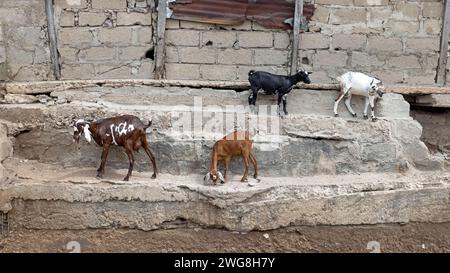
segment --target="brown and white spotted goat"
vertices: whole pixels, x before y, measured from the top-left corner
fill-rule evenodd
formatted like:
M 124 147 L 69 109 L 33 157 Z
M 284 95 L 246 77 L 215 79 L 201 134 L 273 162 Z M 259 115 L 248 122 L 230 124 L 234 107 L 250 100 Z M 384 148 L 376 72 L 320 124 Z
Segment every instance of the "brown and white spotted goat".
M 256 158 L 252 150 L 253 141 L 249 132 L 247 131 L 236 131 L 219 140 L 214 144 L 212 154 L 210 170 L 204 177 L 205 182 L 212 180 L 215 185 L 219 179 L 222 184 L 226 182 L 228 168 L 232 157 L 235 156 L 243 156 L 245 167 L 245 173 L 240 182 L 246 182 L 248 181 L 247 177 L 249 173 L 250 160 L 253 164 L 254 168 L 254 178 L 257 179 L 258 173 L 258 168 Z M 225 168 L 224 177 L 218 169 L 218 162 L 223 160 Z
M 104 169 L 110 146 L 115 145 L 124 147 L 129 160 L 129 167 L 128 172 L 124 180 L 128 181 L 132 173 L 134 162 L 134 156 L 133 152 L 138 150 L 142 147 L 145 151 L 151 160 L 154 172 L 152 176 L 152 179 L 156 178 L 157 170 L 155 158 L 149 147 L 146 137 L 146 129 L 151 126 L 151 122 L 146 126 L 140 119 L 135 116 L 129 115 L 125 115 L 115 117 L 97 120 L 98 121 L 88 122 L 81 119 L 75 122 L 73 139 L 78 143 L 82 133 L 89 143 L 93 140 L 100 146 L 103 147 L 100 166 L 97 171 L 97 177 L 102 178 L 104 173 Z

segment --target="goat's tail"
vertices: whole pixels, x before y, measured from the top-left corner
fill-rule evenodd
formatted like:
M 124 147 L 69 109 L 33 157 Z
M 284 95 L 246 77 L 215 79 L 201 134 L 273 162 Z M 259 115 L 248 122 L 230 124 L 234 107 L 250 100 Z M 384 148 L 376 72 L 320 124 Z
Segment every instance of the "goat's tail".
M 248 76 L 250 76 L 256 72 L 254 70 L 250 70 L 248 74 Z
M 152 120 L 150 120 L 148 124 L 149 125 L 146 125 L 144 126 L 144 130 L 148 128 L 152 125 Z

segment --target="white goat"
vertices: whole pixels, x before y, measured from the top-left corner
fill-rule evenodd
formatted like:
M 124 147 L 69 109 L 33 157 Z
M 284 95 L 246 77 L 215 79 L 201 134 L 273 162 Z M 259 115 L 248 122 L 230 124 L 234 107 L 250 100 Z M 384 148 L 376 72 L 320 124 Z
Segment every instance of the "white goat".
M 340 87 L 340 92 L 337 99 L 335 100 L 334 109 L 334 114 L 337 118 L 338 115 L 337 110 L 339 102 L 345 97 L 344 102 L 348 110 L 355 118 L 356 114 L 351 106 L 351 95 L 357 95 L 364 96 L 365 98 L 364 118 L 368 119 L 367 112 L 369 103 L 371 107 L 371 115 L 372 121 L 376 120 L 374 113 L 374 108 L 375 100 L 376 96 L 382 97 L 384 88 L 382 84 L 381 80 L 369 76 L 359 72 L 347 72 L 342 75 L 336 78 L 339 83 Z

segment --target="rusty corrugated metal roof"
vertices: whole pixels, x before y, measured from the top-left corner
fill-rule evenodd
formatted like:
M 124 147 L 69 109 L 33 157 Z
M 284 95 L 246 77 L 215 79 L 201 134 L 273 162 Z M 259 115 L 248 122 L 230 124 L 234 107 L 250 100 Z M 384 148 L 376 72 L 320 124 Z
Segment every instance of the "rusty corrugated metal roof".
M 292 29 L 291 25 L 284 23 L 288 19 L 293 18 L 295 10 L 295 4 L 287 2 L 286 0 L 178 0 L 171 3 L 170 6 L 173 12 L 171 18 L 190 21 L 216 24 L 223 25 L 238 25 L 244 23 L 246 19 L 252 20 L 267 28 Z M 308 21 L 312 16 L 315 8 L 313 4 L 304 4 L 304 15 Z

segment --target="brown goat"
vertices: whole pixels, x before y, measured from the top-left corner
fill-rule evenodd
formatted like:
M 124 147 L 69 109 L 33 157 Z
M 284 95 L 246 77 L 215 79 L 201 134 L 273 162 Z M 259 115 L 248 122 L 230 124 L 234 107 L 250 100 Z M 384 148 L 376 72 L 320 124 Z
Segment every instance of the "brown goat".
M 250 160 L 253 164 L 254 168 L 254 178 L 256 179 L 258 175 L 258 170 L 256 158 L 252 150 L 253 141 L 249 132 L 247 131 L 235 131 L 216 142 L 213 147 L 210 170 L 204 177 L 204 181 L 211 180 L 216 184 L 218 178 L 222 184 L 226 182 L 228 168 L 232 157 L 242 155 L 245 165 L 245 173 L 240 182 L 246 182 L 248 181 L 247 177 L 249 173 Z M 225 168 L 224 173 L 224 177 L 218 170 L 218 162 L 223 160 Z
M 144 125 L 137 116 L 127 115 L 126 115 L 103 119 L 92 122 L 87 122 L 83 120 L 79 120 L 74 123 L 74 133 L 73 138 L 78 144 L 81 134 L 84 134 L 86 140 L 90 143 L 92 139 L 100 146 L 103 147 L 100 166 L 97 171 L 97 177 L 102 178 L 104 173 L 104 169 L 110 146 L 112 145 L 123 146 L 129 159 L 129 167 L 128 172 L 124 180 L 128 181 L 132 173 L 134 162 L 134 156 L 133 152 L 138 150 L 142 147 L 145 151 L 151 160 L 154 172 L 151 178 L 156 178 L 157 169 L 156 165 L 155 158 L 150 149 L 146 137 L 146 129 L 152 125 L 150 121 L 148 125 Z

